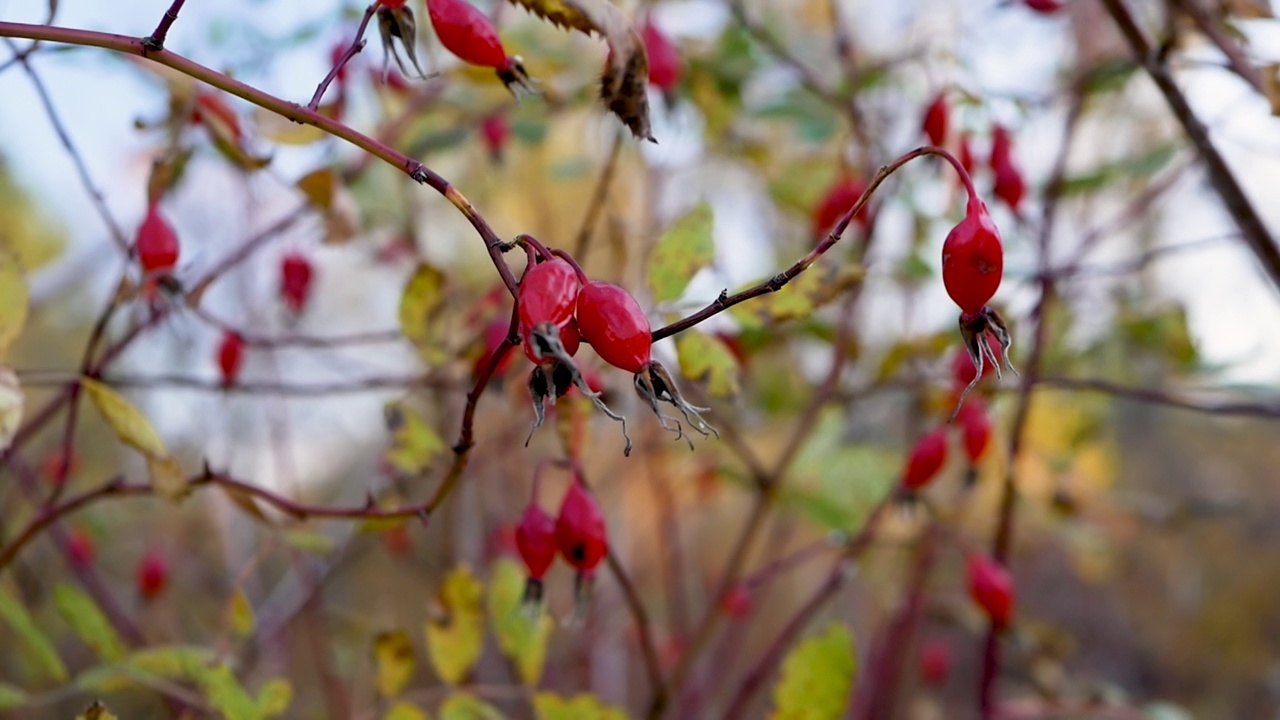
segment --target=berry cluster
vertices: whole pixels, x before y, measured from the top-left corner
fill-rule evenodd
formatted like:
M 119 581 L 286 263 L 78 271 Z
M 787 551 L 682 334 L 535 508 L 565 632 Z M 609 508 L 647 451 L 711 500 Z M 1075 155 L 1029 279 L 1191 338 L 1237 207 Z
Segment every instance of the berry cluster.
M 625 289 L 609 282 L 591 281 L 567 253 L 559 250 L 551 251 L 526 234 L 516 240 L 528 250 L 530 263 L 520 282 L 516 298 L 519 333 L 526 357 L 535 365 L 528 381 L 534 404 L 535 418 L 530 435 L 544 422 L 544 402 L 557 400 L 575 386 L 609 417 L 621 422 L 626 443 L 624 454 L 630 455 L 631 444 L 624 418 L 611 410 L 587 381 L 573 359 L 581 343 L 588 343 L 604 362 L 633 374 L 633 385 L 638 395 L 648 403 L 664 428 L 685 439 L 685 425 L 704 436 L 718 433 L 699 413 L 708 409 L 688 404 L 664 365 L 652 358 L 652 333 L 648 318 L 634 297 Z M 683 415 L 685 424 L 661 411 L 659 401 L 671 404 Z
M 575 471 L 561 504 L 557 517 L 553 518 L 537 504 L 538 477 L 535 473 L 533 497 L 522 515 L 515 532 L 516 546 L 527 570 L 528 576 L 524 597 L 527 603 L 539 603 L 543 596 L 543 579 L 558 553 L 576 570 L 576 594 L 581 602 L 586 599 L 597 568 L 608 552 L 605 518 L 600 507 L 583 483 L 579 474 Z

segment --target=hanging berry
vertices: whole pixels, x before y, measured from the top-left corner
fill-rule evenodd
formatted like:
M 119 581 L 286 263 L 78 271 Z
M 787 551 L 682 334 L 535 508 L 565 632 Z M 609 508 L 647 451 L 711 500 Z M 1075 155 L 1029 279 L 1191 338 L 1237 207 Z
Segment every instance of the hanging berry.
M 965 218 L 949 232 L 942 249 L 942 265 L 944 285 L 948 293 L 964 313 L 973 314 L 980 312 L 999 287 L 1002 278 L 1003 262 L 1003 251 L 999 233 L 984 203 L 972 195 L 967 204 Z
M 218 350 L 218 363 L 221 373 L 222 382 L 224 386 L 229 386 L 236 382 L 243 361 L 244 341 L 238 333 L 227 330 L 224 334 Z
M 575 475 L 562 502 L 555 525 L 555 537 L 557 548 L 568 563 L 577 570 L 576 585 L 579 613 L 587 599 L 596 568 L 607 555 L 608 549 L 605 518 L 595 499 L 585 490 L 580 481 Z
M 526 508 L 515 531 L 515 540 L 518 551 L 526 567 L 528 575 L 524 596 L 526 602 L 539 602 L 543 595 L 542 579 L 554 560 L 558 544 L 557 525 L 556 520 L 534 503 L 530 503 Z
M 426 0 L 427 9 L 434 29 L 442 45 L 461 60 L 469 64 L 494 68 L 505 85 L 515 94 L 529 89 L 529 78 L 519 58 L 508 56 L 492 23 L 482 12 L 465 0 Z
M 175 231 L 159 211 L 158 205 L 153 203 L 148 209 L 147 213 L 137 232 L 135 246 L 139 263 L 145 276 L 167 275 L 173 271 L 179 257 L 180 247 L 178 238 Z
M 927 107 L 922 122 L 922 128 L 931 145 L 941 147 L 945 145 L 949 128 L 949 106 L 947 102 L 945 92 L 940 92 Z
M 643 25 L 642 34 L 649 65 L 648 79 L 650 83 L 669 96 L 678 85 L 681 75 L 681 58 L 675 45 L 650 20 Z
M 978 461 L 989 446 L 992 433 L 992 426 L 989 414 L 981 399 L 975 397 L 962 406 L 957 415 L 957 420 L 961 426 L 963 446 L 967 457 L 971 465 Z
M 147 552 L 140 561 L 137 567 L 135 582 L 139 594 L 145 601 L 151 601 L 158 597 L 167 586 L 169 575 L 169 570 L 167 562 L 162 554 L 154 549 Z
M 865 182 L 845 176 L 835 181 L 827 190 L 812 213 L 811 233 L 814 238 L 820 238 L 831 232 L 837 223 L 856 203 L 868 188 Z M 864 233 L 870 228 L 873 220 L 873 214 L 870 207 L 865 206 L 853 219 L 861 228 Z
M 1065 0 L 1023 0 L 1023 4 L 1030 9 L 1041 14 L 1054 14 L 1065 8 L 1067 4 Z
M 925 684 L 935 686 L 943 684 L 949 676 L 953 663 L 952 651 L 947 643 L 938 639 L 932 639 L 923 644 L 920 653 L 920 677 Z
M 496 163 L 502 163 L 504 151 L 511 133 L 510 127 L 505 115 L 501 113 L 496 113 L 486 117 L 482 122 L 479 129 L 481 137 L 492 161 Z
M 578 295 L 576 314 L 579 332 L 601 358 L 611 365 L 632 373 L 635 390 L 650 406 L 664 428 L 685 438 L 683 427 L 679 421 L 662 413 L 658 406 L 659 401 L 667 402 L 679 409 L 691 429 L 705 436 L 719 433 L 699 414 L 708 409 L 691 405 L 685 400 L 665 367 L 651 358 L 652 336 L 649 320 L 633 296 L 624 289 L 610 282 L 587 282 Z
M 997 124 L 993 129 L 990 163 L 995 179 L 993 194 L 1008 206 L 1015 215 L 1019 213 L 1020 205 L 1026 191 L 1025 181 L 1013 158 L 1012 145 L 1012 137 L 1008 129 Z
M 281 262 L 280 273 L 280 295 L 289 311 L 295 315 L 301 314 L 308 300 L 311 293 L 314 271 L 311 261 L 304 255 L 294 252 L 284 256 Z
M 1014 607 L 1014 587 L 1012 577 L 1002 565 L 992 558 L 984 554 L 975 552 L 969 555 L 966 563 L 969 594 L 972 600 L 984 610 L 995 628 L 1005 628 L 1011 619 Z
M 959 141 L 958 156 L 959 162 L 966 172 L 972 175 L 976 166 L 976 163 L 972 148 L 972 137 L 968 132 L 962 134 Z
M 916 491 L 930 483 L 939 472 L 946 461 L 947 453 L 947 439 L 944 427 L 938 427 L 923 436 L 917 441 L 910 454 L 902 478 L 902 486 L 909 491 Z

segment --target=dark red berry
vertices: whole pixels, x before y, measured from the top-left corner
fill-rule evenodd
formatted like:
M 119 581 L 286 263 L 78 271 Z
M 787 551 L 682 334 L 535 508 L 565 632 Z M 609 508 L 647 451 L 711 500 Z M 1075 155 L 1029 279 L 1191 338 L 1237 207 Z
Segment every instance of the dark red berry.
M 304 308 L 311 293 L 314 271 L 311 261 L 304 255 L 295 252 L 285 255 L 281 262 L 280 291 L 281 296 L 287 308 L 294 314 L 300 314 Z
M 1000 628 L 1007 626 L 1012 616 L 1014 605 L 1014 589 L 1012 577 L 1004 567 L 992 558 L 984 554 L 974 552 L 967 557 L 967 576 L 969 593 L 974 602 L 984 610 L 995 627 Z
M 230 385 L 236 382 L 243 361 L 244 341 L 238 333 L 228 331 L 224 335 L 218 350 L 218 362 L 221 373 L 223 385 Z
M 813 211 L 812 216 L 811 232 L 814 237 L 822 237 L 831 231 L 839 220 L 848 212 L 867 189 L 866 183 L 849 177 L 842 177 L 830 186 Z M 865 231 L 871 223 L 872 215 L 869 208 L 865 206 L 853 219 Z
M 511 133 L 510 127 L 505 115 L 499 113 L 487 116 L 481 123 L 479 131 L 490 157 L 496 161 L 500 161 Z
M 940 640 L 934 639 L 926 642 L 920 650 L 920 676 L 924 683 L 934 686 L 943 684 L 949 676 L 953 663 L 953 657 L 950 645 Z
M 921 437 L 911 451 L 902 479 L 903 486 L 910 490 L 916 490 L 925 486 L 936 476 L 946 462 L 947 452 L 947 439 L 944 427 L 939 427 Z
M 567 562 L 582 574 L 590 575 L 606 555 L 608 550 L 604 515 L 593 498 L 576 480 L 571 483 L 560 508 L 555 527 L 556 546 Z
M 975 169 L 976 163 L 972 148 L 972 139 L 970 134 L 966 132 L 962 134 L 959 141 L 958 160 L 965 171 L 972 175 Z
M 557 258 L 539 264 L 528 270 L 521 281 L 517 295 L 519 304 L 518 319 L 522 327 L 533 328 L 546 323 L 561 328 L 565 326 L 574 318 L 581 282 L 574 268 L 567 261 Z
M 139 262 L 145 275 L 150 275 L 171 272 L 178 260 L 180 248 L 176 232 L 160 213 L 157 204 L 152 204 L 138 230 L 135 243 Z
M 1043 14 L 1053 14 L 1063 9 L 1066 5 L 1065 0 L 1023 0 L 1024 5 L 1037 12 Z
M 625 289 L 611 283 L 595 281 L 586 284 L 578 295 L 576 314 L 579 332 L 605 362 L 634 374 L 640 372 L 651 360 L 652 335 L 649 320 L 634 297 Z
M 985 451 L 990 443 L 992 428 L 991 421 L 985 406 L 980 398 L 974 397 L 961 406 L 956 417 L 961 427 L 964 450 L 971 464 L 976 463 Z
M 946 98 L 945 92 L 939 93 L 926 109 L 922 123 L 922 129 L 932 145 L 942 147 L 945 143 L 947 138 L 949 126 L 949 108 Z
M 73 529 L 68 534 L 67 547 L 68 558 L 73 566 L 80 568 L 88 567 L 94 559 L 95 549 L 91 536 L 81 529 Z
M 967 203 L 965 217 L 949 232 L 942 249 L 942 265 L 944 286 L 950 296 L 965 314 L 978 314 L 994 294 L 1001 283 L 1003 264 L 1003 251 L 999 233 L 984 203 L 972 196 Z
M 649 64 L 649 82 L 665 93 L 673 91 L 679 82 L 681 74 L 681 60 L 678 50 L 670 40 L 650 22 L 645 23 L 642 33 Z
M 136 570 L 136 583 L 137 589 L 142 598 L 149 601 L 154 599 L 166 588 L 169 577 L 169 571 L 167 563 L 163 555 L 156 550 L 150 550 L 143 556 Z
M 1020 205 L 1026 193 L 1026 185 L 1021 173 L 1010 160 L 993 167 L 995 181 L 992 192 L 995 196 L 1006 204 L 1015 215 L 1019 213 Z
M 745 617 L 750 611 L 752 606 L 751 593 L 743 583 L 737 583 L 731 586 L 719 604 L 725 614 L 732 618 L 739 619 Z
M 993 168 L 1008 163 L 1012 158 L 1012 138 L 1008 129 L 1001 125 L 994 125 L 992 132 L 992 142 L 989 166 Z
M 494 68 L 503 82 L 509 86 L 526 84 L 529 78 L 519 60 L 508 56 L 493 25 L 485 14 L 465 0 L 427 0 L 426 4 L 433 27 L 442 45 L 461 60 L 469 64 Z
M 553 563 L 557 549 L 557 522 L 538 505 L 531 503 L 526 508 L 515 531 L 516 546 L 525 565 L 529 577 L 539 581 Z

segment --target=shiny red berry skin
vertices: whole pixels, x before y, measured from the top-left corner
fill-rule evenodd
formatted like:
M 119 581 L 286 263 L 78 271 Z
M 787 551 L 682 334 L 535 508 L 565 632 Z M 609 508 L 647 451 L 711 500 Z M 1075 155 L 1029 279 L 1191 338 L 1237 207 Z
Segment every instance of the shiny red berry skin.
M 1062 0 L 1023 0 L 1023 3 L 1030 9 L 1042 14 L 1053 14 L 1063 9 L 1067 4 Z
M 525 510 L 515 531 L 515 540 L 518 551 L 526 567 L 528 576 L 533 579 L 541 579 L 554 561 L 557 550 L 557 529 L 556 520 L 535 504 L 530 504 Z
M 968 589 L 972 600 L 984 610 L 995 627 L 1000 628 L 1007 626 L 1012 616 L 1014 605 L 1014 589 L 1012 577 L 1004 567 L 989 556 L 979 553 L 973 553 L 968 556 L 966 563 Z
M 488 18 L 477 8 L 465 0 L 425 0 L 432 25 L 442 45 L 461 60 L 470 64 L 501 69 L 507 66 L 508 58 L 494 27 Z
M 978 397 L 969 397 L 956 415 L 956 420 L 960 424 L 964 450 L 970 463 L 976 463 L 989 446 L 992 433 L 992 427 L 990 417 L 982 400 Z
M 942 147 L 945 143 L 947 138 L 949 126 L 949 106 L 946 99 L 945 93 L 940 93 L 930 104 L 926 109 L 922 123 L 922 129 L 932 145 Z
M 937 686 L 945 682 L 950 674 L 953 663 L 953 656 L 949 645 L 941 640 L 934 639 L 926 642 L 920 650 L 920 675 L 923 682 L 928 685 Z
M 1019 211 L 1021 202 L 1026 192 L 1026 185 L 1021 173 L 1010 159 L 1003 163 L 993 167 L 995 182 L 993 187 L 992 194 L 1005 203 L 1016 215 Z
M 136 584 L 139 594 L 146 600 L 153 600 L 166 588 L 169 577 L 167 561 L 158 551 L 150 550 L 140 561 L 136 571 Z
M 180 250 L 179 241 L 175 231 L 160 213 L 156 204 L 152 204 L 138 230 L 135 243 L 139 262 L 144 274 L 149 275 L 171 272 L 176 264 Z
M 80 568 L 88 567 L 93 561 L 95 554 L 95 549 L 92 539 L 84 530 L 74 529 L 68 533 L 67 548 L 68 558 L 73 566 Z
M 969 198 L 964 219 L 949 232 L 942 249 L 942 268 L 944 285 L 949 295 L 962 311 L 972 314 L 979 312 L 994 295 L 1001 282 L 1003 267 L 1003 251 L 999 233 L 984 203 L 976 198 Z
M 301 313 L 310 296 L 314 274 L 314 270 L 311 262 L 307 257 L 298 253 L 290 253 L 281 260 L 280 291 L 281 296 L 286 306 L 292 313 L 297 314 Z
M 233 384 L 237 379 L 243 360 L 244 342 L 240 335 L 234 332 L 225 332 L 218 351 L 218 362 L 223 384 L 228 385 Z
M 518 317 L 521 327 L 531 329 L 546 322 L 562 328 L 573 319 L 581 284 L 575 269 L 567 262 L 558 258 L 537 265 L 527 271 L 521 282 L 517 293 L 519 306 Z
M 613 366 L 632 373 L 637 373 L 651 361 L 652 334 L 649 320 L 633 296 L 625 289 L 611 283 L 596 281 L 584 286 L 578 296 L 576 315 L 582 336 L 603 360 Z
M 865 191 L 867 187 L 866 183 L 847 177 L 839 179 L 829 188 L 813 211 L 811 232 L 814 237 L 821 237 L 829 233 L 844 214 L 849 211 Z M 871 221 L 870 208 L 865 206 L 853 219 L 865 232 Z
M 670 92 L 675 89 L 679 82 L 682 68 L 679 52 L 672 42 L 650 22 L 646 22 L 642 30 L 642 35 L 649 63 L 649 82 L 663 92 Z
M 505 115 L 501 114 L 493 114 L 483 120 L 479 129 L 482 140 L 491 157 L 500 158 L 511 134 L 511 130 Z
M 590 575 L 606 555 L 608 549 L 604 515 L 595 500 L 577 481 L 571 483 L 562 503 L 556 522 L 555 531 L 556 544 L 561 554 L 570 565 L 585 575 Z
M 902 480 L 903 487 L 914 490 L 925 487 L 938 473 L 946 462 L 947 452 L 947 439 L 944 427 L 939 427 L 921 437 L 913 448 L 909 456 Z

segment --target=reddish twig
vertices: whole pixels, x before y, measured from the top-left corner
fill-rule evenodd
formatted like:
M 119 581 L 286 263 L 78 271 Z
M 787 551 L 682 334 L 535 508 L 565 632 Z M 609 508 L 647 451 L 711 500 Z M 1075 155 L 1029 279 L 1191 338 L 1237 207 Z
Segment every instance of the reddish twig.
M 607 554 L 606 560 L 611 573 L 620 586 L 626 603 L 636 623 L 644 666 L 654 692 L 659 694 L 665 692 L 663 680 L 653 636 L 653 630 L 646 611 L 633 584 L 612 549 Z
M 317 87 L 307 107 L 312 111 L 316 111 L 319 107 L 326 90 L 350 60 L 364 48 L 366 43 L 363 37 L 367 29 L 368 24 L 380 5 L 381 0 L 375 0 L 366 10 L 350 45 Z
M 179 13 L 186 0 L 174 0 L 164 14 L 153 32 L 141 41 L 146 50 L 157 51 L 162 50 L 167 39 L 167 34 L 171 27 L 178 18 Z

